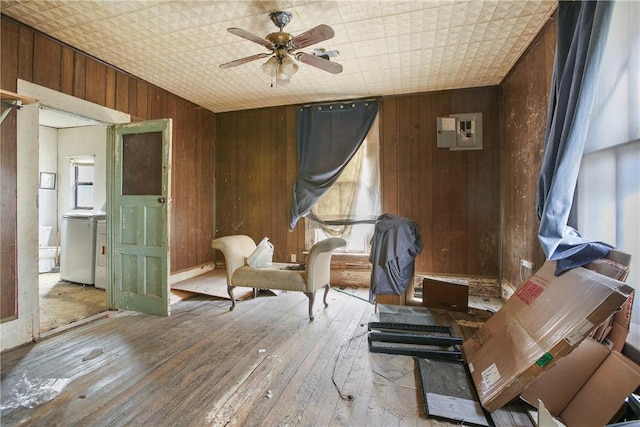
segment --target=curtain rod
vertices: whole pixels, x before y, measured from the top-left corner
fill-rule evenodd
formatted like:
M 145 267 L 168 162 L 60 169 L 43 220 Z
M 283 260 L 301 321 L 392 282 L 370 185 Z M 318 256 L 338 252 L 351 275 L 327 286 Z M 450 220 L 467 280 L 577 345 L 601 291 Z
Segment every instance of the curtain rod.
M 298 106 L 298 108 L 304 108 L 313 106 L 326 105 L 348 104 L 349 103 L 359 102 L 380 101 L 382 97 L 375 97 L 373 98 L 366 98 L 347 100 L 336 101 L 324 102 L 320 102 L 301 105 Z

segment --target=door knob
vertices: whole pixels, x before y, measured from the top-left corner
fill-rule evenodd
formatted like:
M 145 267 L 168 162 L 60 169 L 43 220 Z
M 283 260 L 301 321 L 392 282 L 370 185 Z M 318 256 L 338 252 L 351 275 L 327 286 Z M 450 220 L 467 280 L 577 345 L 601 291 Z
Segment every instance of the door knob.
M 157 199 L 158 203 L 163 204 L 167 201 L 166 200 L 164 197 L 160 197 Z

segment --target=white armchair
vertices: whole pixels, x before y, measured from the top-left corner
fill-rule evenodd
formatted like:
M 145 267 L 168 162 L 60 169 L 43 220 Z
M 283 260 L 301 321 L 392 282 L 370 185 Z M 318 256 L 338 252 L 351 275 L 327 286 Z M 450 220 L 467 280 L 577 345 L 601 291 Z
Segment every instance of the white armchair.
M 255 268 L 247 265 L 247 258 L 257 246 L 251 237 L 244 235 L 232 235 L 218 238 L 212 241 L 212 247 L 222 252 L 225 259 L 228 293 L 232 301 L 231 310 L 235 309 L 235 300 L 232 289 L 236 286 L 249 287 L 254 288 L 254 297 L 259 289 L 268 289 L 303 292 L 309 298 L 309 319 L 313 320 L 313 306 L 316 290 L 324 286 L 325 290 L 323 300 L 325 307 L 329 305 L 326 300 L 330 285 L 330 263 L 333 250 L 346 246 L 346 241 L 339 238 L 330 238 L 316 243 L 311 249 L 307 257 L 304 270 L 283 269 L 293 264 L 275 263 L 270 267 L 264 268 Z

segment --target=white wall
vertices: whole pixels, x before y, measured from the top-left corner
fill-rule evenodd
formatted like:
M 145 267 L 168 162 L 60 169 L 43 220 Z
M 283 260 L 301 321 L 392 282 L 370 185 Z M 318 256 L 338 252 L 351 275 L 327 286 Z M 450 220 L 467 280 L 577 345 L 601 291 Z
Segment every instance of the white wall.
M 106 164 L 107 128 L 103 126 L 88 126 L 82 127 L 62 129 L 58 129 L 58 162 L 57 167 L 59 180 L 58 203 L 59 216 L 72 209 L 69 157 L 93 156 L 95 160 L 94 167 L 94 211 L 99 210 L 106 201 Z
M 52 227 L 51 233 L 49 237 L 49 241 L 44 243 L 43 246 L 55 246 L 57 241 L 56 237 L 59 225 L 58 204 L 59 181 L 58 164 L 58 129 L 42 126 L 39 127 L 39 172 L 48 172 L 56 174 L 56 182 L 55 189 L 39 189 L 39 225 Z

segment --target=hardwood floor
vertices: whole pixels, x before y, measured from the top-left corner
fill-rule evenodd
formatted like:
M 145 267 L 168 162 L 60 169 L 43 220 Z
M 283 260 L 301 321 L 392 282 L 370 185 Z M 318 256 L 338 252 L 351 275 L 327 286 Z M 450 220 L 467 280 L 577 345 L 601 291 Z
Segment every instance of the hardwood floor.
M 30 345 L 5 352 L 1 361 L 2 425 L 166 426 L 242 425 L 279 426 L 446 426 L 460 424 L 428 418 L 424 415 L 415 359 L 411 357 L 369 352 L 366 334 L 368 323 L 374 313 L 374 306 L 347 293 L 367 299 L 368 289 L 347 288 L 344 292 L 330 291 L 328 309 L 316 298 L 315 321 L 308 322 L 307 299 L 302 293 L 291 292 L 239 302 L 234 311 L 229 312 L 229 301 L 203 296 L 176 302 L 168 318 L 129 312 L 120 312 Z M 500 410 L 498 425 L 532 425 L 523 414 Z M 65 387 L 49 401 L 29 407 L 29 401 L 36 401 L 56 378 Z M 332 375 L 343 393 L 353 395 L 353 401 L 341 399 L 332 382 Z

